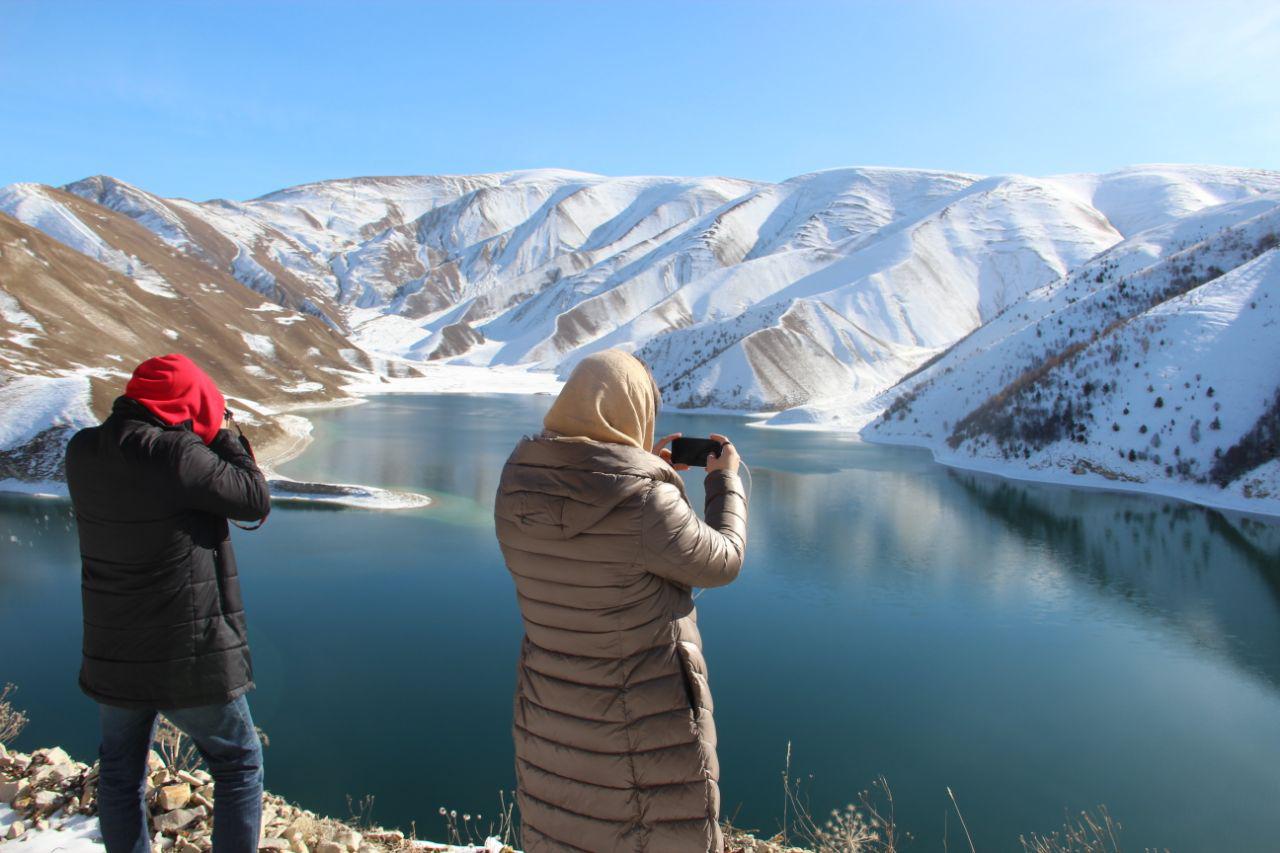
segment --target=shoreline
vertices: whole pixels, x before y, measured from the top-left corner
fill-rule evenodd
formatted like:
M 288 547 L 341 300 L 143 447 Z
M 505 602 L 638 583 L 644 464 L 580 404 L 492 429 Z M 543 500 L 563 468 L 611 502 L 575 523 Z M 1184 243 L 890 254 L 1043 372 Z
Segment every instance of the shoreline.
M 563 384 L 552 372 L 510 366 L 492 367 L 446 364 L 413 365 L 425 373 L 409 377 L 389 377 L 373 374 L 362 375 L 341 387 L 348 397 L 264 408 L 263 413 L 275 417 L 287 435 L 261 448 L 261 467 L 269 479 L 288 484 L 298 483 L 277 469 L 304 454 L 312 442 L 312 422 L 299 412 L 337 409 L 367 404 L 372 397 L 383 395 L 524 395 L 555 394 Z M 1251 516 L 1272 522 L 1280 521 L 1280 498 L 1248 498 L 1233 494 L 1214 494 L 1212 486 L 1156 481 L 1133 483 L 1112 480 L 1092 472 L 1076 474 L 1063 470 L 1035 470 L 947 453 L 925 439 L 870 439 L 860 433 L 861 426 L 874 420 L 874 415 L 845 424 L 823 424 L 818 422 L 768 423 L 776 411 L 751 412 L 710 407 L 668 410 L 683 415 L 741 418 L 747 428 L 837 434 L 870 444 L 928 450 L 935 463 L 951 469 L 994 476 L 1011 481 L 1173 500 L 1194 506 Z M 430 495 L 394 492 L 357 484 L 315 483 L 321 490 L 350 489 L 363 491 L 359 501 L 346 504 L 332 493 L 322 499 L 317 493 L 310 500 L 368 509 L 398 509 L 429 506 Z M 56 481 L 28 481 L 9 479 L 0 481 L 0 492 L 37 497 L 66 497 L 65 485 Z M 290 489 L 281 496 L 284 501 L 308 500 Z
M 1061 469 L 1039 472 L 942 452 L 925 441 L 914 442 L 906 440 L 873 440 L 854 433 L 859 441 L 878 446 L 915 448 L 928 451 L 934 463 L 955 470 L 992 476 L 1005 480 L 1086 491 L 1141 496 L 1156 499 L 1174 500 L 1187 505 L 1258 518 L 1271 523 L 1280 522 L 1280 500 L 1272 499 L 1255 500 L 1227 494 L 1221 500 L 1212 494 L 1198 495 L 1196 491 L 1215 487 L 1192 484 L 1175 484 L 1129 483 L 1114 481 L 1093 472 L 1075 474 Z M 1272 505 L 1259 506 L 1262 500 Z M 1179 485 L 1187 491 L 1178 491 Z

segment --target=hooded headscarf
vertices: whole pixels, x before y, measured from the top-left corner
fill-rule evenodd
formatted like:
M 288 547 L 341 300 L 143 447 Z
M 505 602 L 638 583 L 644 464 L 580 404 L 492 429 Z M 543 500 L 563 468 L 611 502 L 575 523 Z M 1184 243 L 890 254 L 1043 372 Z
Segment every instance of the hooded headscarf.
M 214 381 L 185 355 L 169 354 L 146 360 L 137 367 L 126 387 L 125 396 L 141 404 L 162 421 L 172 426 L 191 420 L 195 433 L 207 444 L 212 442 L 222 425 L 225 411 L 225 400 Z
M 568 438 L 586 438 L 594 441 L 627 445 L 649 450 L 653 445 L 656 415 L 660 402 L 660 394 L 647 368 L 635 356 L 617 349 L 610 349 L 587 356 L 576 366 L 544 420 L 544 428 Z

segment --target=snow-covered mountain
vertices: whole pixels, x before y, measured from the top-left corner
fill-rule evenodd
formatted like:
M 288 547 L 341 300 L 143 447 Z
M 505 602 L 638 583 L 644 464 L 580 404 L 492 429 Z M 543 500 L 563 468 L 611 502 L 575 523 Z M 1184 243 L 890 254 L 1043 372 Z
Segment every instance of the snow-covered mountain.
M 914 375 L 870 402 L 841 409 L 831 403 L 787 414 L 793 422 L 842 420 L 849 425 L 875 417 L 862 433 L 873 440 L 928 445 L 944 460 L 1016 475 L 1168 492 L 1212 503 L 1280 511 L 1280 192 L 1207 208 L 1136 234 L 1052 284 L 1033 291 Z
M 60 476 L 62 446 L 72 430 L 102 418 L 135 364 L 150 356 L 176 350 L 189 353 L 209 368 L 243 421 L 255 424 L 259 437 L 268 442 L 286 439 L 288 422 L 272 416 L 276 408 L 334 399 L 351 374 L 369 369 L 368 357 L 320 319 L 288 310 L 252 291 L 223 271 L 175 250 L 132 219 L 55 189 L 16 184 L 0 191 L 0 240 L 0 478 L 43 479 Z
M 838 168 L 768 185 L 721 178 L 611 178 L 557 169 L 487 175 L 339 180 L 299 186 L 245 202 L 165 200 L 103 176 L 71 184 L 66 190 L 133 218 L 178 250 L 217 265 L 275 302 L 324 318 L 370 351 L 416 359 L 444 359 L 473 364 L 518 364 L 563 372 L 586 353 L 612 345 L 635 350 L 653 365 L 670 404 L 756 411 L 781 409 L 840 395 L 866 400 L 1036 287 L 1049 283 L 1126 237 L 1204 208 L 1280 188 L 1276 173 L 1206 167 L 1139 167 L 1105 175 L 991 178 L 922 170 Z
M 1140 166 L 1100 175 L 989 177 L 927 170 L 852 168 L 810 173 L 777 184 L 722 178 L 610 177 L 563 170 L 537 170 L 484 175 L 362 178 L 304 184 L 245 202 L 168 200 L 109 177 L 88 178 L 61 189 L 19 184 L 0 190 L 0 211 L 60 242 L 161 300 L 177 281 L 239 282 L 243 305 L 209 301 L 185 285 L 178 287 L 223 326 L 242 330 L 237 356 L 265 371 L 265 342 L 286 331 L 260 322 L 272 305 L 330 343 L 304 362 L 331 378 L 316 394 L 332 397 L 342 370 L 429 361 L 567 372 L 583 355 L 612 345 L 633 351 L 651 365 L 669 406 L 780 413 L 774 422 L 859 427 L 904 396 L 921 408 L 904 421 L 880 422 L 868 431 L 876 438 L 933 443 L 947 453 L 981 455 L 988 420 L 973 414 L 1036 360 L 1059 356 L 1042 327 L 1034 348 L 1023 339 L 1064 300 L 1101 302 L 1106 276 L 1130 275 L 1276 207 L 1280 173 L 1204 166 Z M 1101 311 L 1077 319 L 1073 335 L 1113 337 L 1112 315 Z M 1238 289 L 1270 286 L 1265 261 L 1222 285 Z M 965 430 L 954 448 L 944 442 L 963 421 Z M 276 358 L 297 356 L 292 346 L 277 346 Z M 1224 271 L 1241 266 L 1224 256 L 1217 261 Z M 0 288 L 27 310 L 2 277 Z M 10 358 L 8 370 L 20 374 L 28 368 Z

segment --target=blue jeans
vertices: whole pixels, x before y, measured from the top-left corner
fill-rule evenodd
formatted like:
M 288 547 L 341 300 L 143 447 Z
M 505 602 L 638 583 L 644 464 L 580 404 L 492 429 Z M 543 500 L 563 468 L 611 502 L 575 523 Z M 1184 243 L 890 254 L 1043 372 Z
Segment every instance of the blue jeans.
M 242 696 L 226 704 L 159 711 L 192 739 L 207 764 L 215 783 L 213 853 L 256 853 L 260 836 L 263 784 L 263 766 L 261 745 L 250 715 L 247 700 Z M 129 709 L 100 705 L 102 736 L 97 798 L 102 836 L 108 853 L 151 853 L 151 833 L 144 800 L 148 759 L 158 711 Z

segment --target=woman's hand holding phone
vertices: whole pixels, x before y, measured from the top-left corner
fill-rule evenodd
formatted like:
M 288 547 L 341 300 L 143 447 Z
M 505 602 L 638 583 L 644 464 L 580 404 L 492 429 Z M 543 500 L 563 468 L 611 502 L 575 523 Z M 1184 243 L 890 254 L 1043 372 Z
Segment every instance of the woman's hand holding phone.
M 711 434 L 710 438 L 721 443 L 722 448 L 718 456 L 713 454 L 708 458 L 706 468 L 708 474 L 717 471 L 726 471 L 730 473 L 737 473 L 740 463 L 740 458 L 736 448 L 726 436 L 719 434 Z
M 671 441 L 682 436 L 682 433 L 673 433 L 665 436 L 658 440 L 652 448 L 652 452 L 660 457 L 678 471 L 688 470 L 690 466 L 686 464 L 677 464 L 672 462 L 672 452 L 667 446 Z

